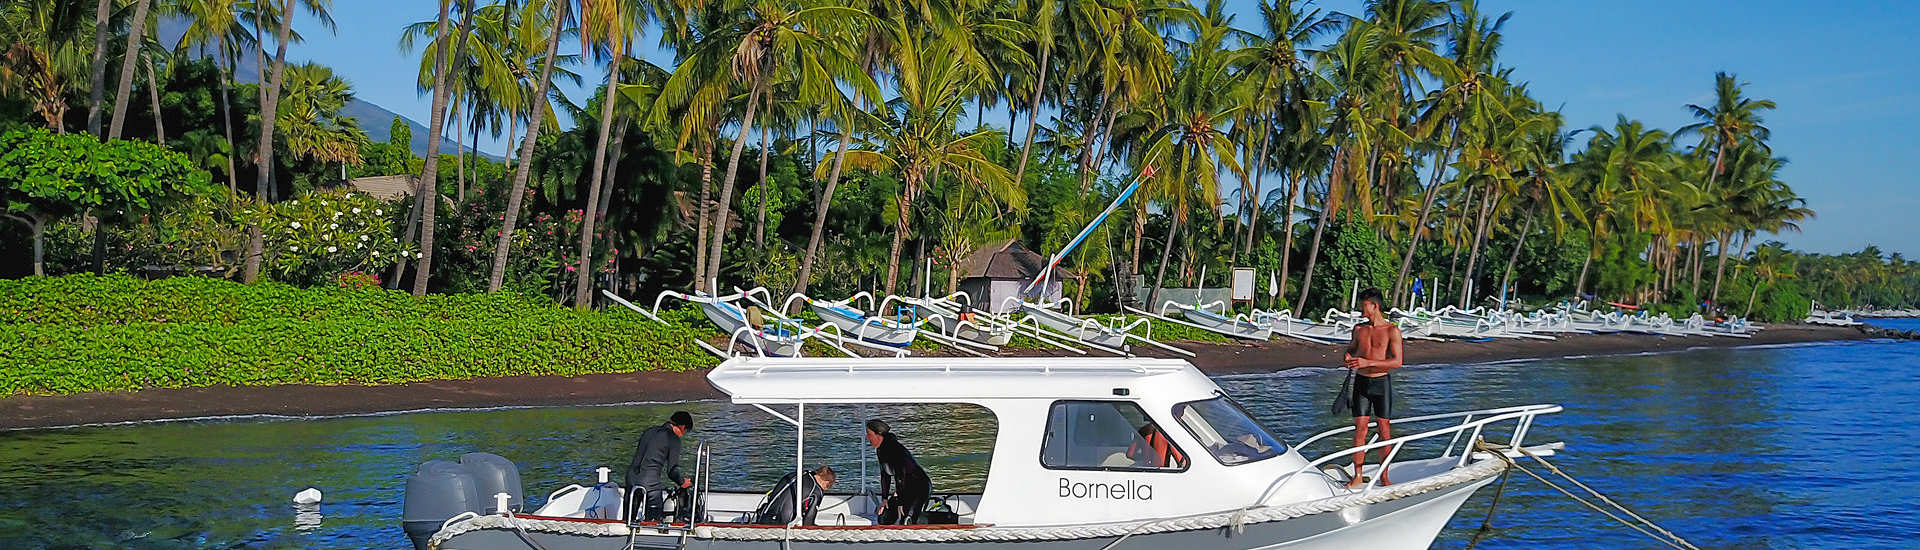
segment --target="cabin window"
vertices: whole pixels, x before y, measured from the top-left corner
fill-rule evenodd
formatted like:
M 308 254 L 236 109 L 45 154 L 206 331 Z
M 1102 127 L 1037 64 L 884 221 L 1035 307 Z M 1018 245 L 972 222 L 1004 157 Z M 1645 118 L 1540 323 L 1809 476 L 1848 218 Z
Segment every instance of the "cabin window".
M 1207 400 L 1178 404 L 1173 409 L 1174 415 L 1202 445 L 1205 449 L 1224 465 L 1231 466 L 1254 462 L 1283 454 L 1287 449 L 1234 402 L 1223 396 Z
M 1046 468 L 1151 471 L 1183 471 L 1189 466 L 1187 457 L 1146 414 L 1138 405 L 1129 402 L 1085 401 L 1058 401 L 1052 405 L 1041 453 L 1041 463 Z

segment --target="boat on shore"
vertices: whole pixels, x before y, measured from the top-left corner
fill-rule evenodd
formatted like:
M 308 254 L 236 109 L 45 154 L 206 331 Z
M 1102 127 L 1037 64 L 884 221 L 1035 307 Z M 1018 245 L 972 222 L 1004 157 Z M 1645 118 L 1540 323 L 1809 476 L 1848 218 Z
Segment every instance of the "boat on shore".
M 1503 456 L 1519 449 L 1550 455 L 1560 444 L 1523 446 L 1538 416 L 1561 411 L 1558 405 L 1535 405 L 1407 418 L 1394 423 L 1426 431 L 1350 448 L 1304 454 L 1354 429 L 1337 427 L 1288 446 L 1259 424 L 1207 377 L 1184 360 L 1137 358 L 730 358 L 706 377 L 733 404 L 752 406 L 793 427 L 794 455 L 785 458 L 762 448 L 733 450 L 705 441 L 696 453 L 694 488 L 669 522 L 636 522 L 620 516 L 627 503 L 624 489 L 609 483 L 563 486 L 537 506 L 504 489 L 481 502 L 458 502 L 492 488 L 519 488 L 518 472 L 487 471 L 478 482 L 448 481 L 449 489 L 409 479 L 408 510 L 462 510 L 437 524 L 409 513 L 409 532 L 420 547 L 447 550 L 898 548 L 988 549 L 1023 548 L 1074 549 L 1144 548 L 1239 549 L 1428 548 L 1465 501 L 1508 467 Z M 711 488 L 716 454 L 736 453 L 803 471 L 810 417 L 833 416 L 836 407 L 871 405 L 975 406 L 991 412 L 996 424 L 985 482 L 978 492 L 935 494 L 928 525 L 876 525 L 876 497 L 866 493 L 829 493 L 819 505 L 819 525 L 753 523 L 763 491 Z M 1384 459 L 1361 470 L 1359 487 L 1347 489 L 1353 452 L 1385 451 Z M 1480 446 L 1489 439 L 1502 440 L 1502 450 Z

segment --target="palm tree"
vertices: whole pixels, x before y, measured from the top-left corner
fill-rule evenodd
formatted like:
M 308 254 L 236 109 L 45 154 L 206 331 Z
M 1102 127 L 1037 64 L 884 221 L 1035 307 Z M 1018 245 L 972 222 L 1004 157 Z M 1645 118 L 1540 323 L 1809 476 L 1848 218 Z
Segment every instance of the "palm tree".
M 135 70 L 141 49 L 146 37 L 148 13 L 152 0 L 135 0 L 135 9 L 128 35 L 121 67 L 121 72 L 107 138 L 112 139 L 119 138 L 124 123 L 127 104 L 129 100 Z
M 496 292 L 502 287 L 514 231 L 526 192 L 536 142 L 548 118 L 546 102 L 557 55 L 557 47 L 561 32 L 571 13 L 568 0 L 543 0 L 552 7 L 546 23 L 544 55 L 539 58 L 541 69 L 533 91 L 525 96 L 527 101 L 528 127 L 520 147 L 519 160 L 516 164 L 511 187 L 507 195 L 507 206 L 502 219 L 502 227 L 496 239 L 496 245 L 488 278 L 488 292 Z M 540 0 L 530 0 L 526 14 L 520 21 L 521 26 L 540 25 L 534 9 Z
M 369 140 L 355 119 L 341 112 L 354 97 L 347 82 L 334 74 L 330 67 L 311 63 L 288 66 L 284 95 L 276 116 L 280 117 L 281 135 L 290 154 L 326 164 L 356 164 L 360 162 L 359 148 Z
M 1056 0 L 1027 0 L 1019 9 L 1031 19 L 1031 27 L 1028 38 L 1038 54 L 1038 65 L 1034 72 L 1035 81 L 1027 109 L 1028 117 L 1024 141 L 1015 174 L 1015 180 L 1024 182 L 1024 176 L 1029 159 L 1036 129 L 1040 106 L 1045 96 L 1049 67 L 1056 40 L 1054 25 L 1061 13 Z
M 80 74 L 87 70 L 86 60 L 92 53 L 80 39 L 86 28 L 86 20 L 74 14 L 69 4 L 58 2 L 12 2 L 0 5 L 0 36 L 7 45 L 0 57 L 0 93 L 17 94 L 42 118 L 46 126 L 57 133 L 64 133 L 64 120 L 68 107 L 66 96 L 69 82 L 77 81 Z
M 96 136 L 101 136 L 101 116 L 104 112 L 103 105 L 103 92 L 105 84 L 106 59 L 108 39 L 110 32 L 110 17 L 113 6 L 113 0 L 98 0 L 94 23 L 94 42 L 92 51 L 91 74 L 88 109 L 88 132 Z M 49 123 L 59 128 L 58 123 L 50 120 Z
M 1263 127 L 1251 134 L 1258 135 L 1260 146 L 1249 165 L 1254 179 L 1251 189 L 1254 199 L 1249 226 L 1257 228 L 1262 209 L 1260 198 L 1266 195 L 1262 185 L 1263 176 L 1268 172 L 1269 146 L 1278 129 L 1271 126 L 1282 109 L 1304 109 L 1305 88 L 1311 72 L 1310 59 L 1312 43 L 1319 36 L 1336 28 L 1337 21 L 1320 17 L 1320 10 L 1305 11 L 1304 3 L 1299 0 L 1278 0 L 1270 4 L 1264 0 L 1260 3 L 1262 32 L 1248 36 L 1249 62 L 1243 70 L 1253 78 L 1249 113 L 1257 113 Z M 1244 250 L 1251 252 L 1257 232 L 1250 229 L 1245 236 Z
M 1346 31 L 1331 47 L 1316 58 L 1319 76 L 1338 95 L 1333 98 L 1324 140 L 1333 150 L 1332 165 L 1301 287 L 1298 305 L 1305 308 L 1325 228 L 1333 212 L 1341 210 L 1343 189 L 1351 193 L 1350 200 L 1359 206 L 1365 215 L 1371 215 L 1370 176 L 1364 172 L 1357 178 L 1352 173 L 1357 169 L 1364 170 L 1369 163 L 1364 162 L 1380 127 L 1373 123 L 1378 117 L 1373 97 L 1392 77 L 1382 70 L 1382 37 L 1379 28 L 1365 21 L 1350 21 Z
M 1652 225 L 1661 218 L 1657 208 L 1660 194 L 1659 181 L 1665 177 L 1668 168 L 1662 158 L 1669 153 L 1670 136 L 1666 131 L 1646 128 L 1643 123 L 1620 115 L 1611 129 L 1595 125 L 1587 130 L 1593 134 L 1577 162 L 1583 165 L 1583 192 L 1591 234 L 1590 247 L 1575 287 L 1576 294 L 1584 293 L 1588 268 L 1595 257 L 1601 253 L 1604 241 L 1625 222 L 1637 229 Z
M 894 58 L 898 98 L 888 103 L 884 116 L 866 113 L 861 121 L 872 145 L 837 155 L 847 166 L 871 171 L 890 170 L 899 172 L 905 182 L 900 196 L 895 199 L 895 229 L 890 248 L 888 273 L 882 284 L 884 293 L 892 294 L 898 277 L 901 252 L 912 221 L 912 205 L 921 193 L 938 182 L 943 173 L 979 190 L 979 196 L 990 198 L 1014 211 L 1025 209 L 1025 190 L 1012 180 L 1011 174 L 984 154 L 983 148 L 1004 139 L 998 131 L 985 129 L 962 135 L 955 130 L 969 92 L 980 79 L 974 68 L 959 62 L 942 41 L 924 42 L 910 34 L 903 34 Z
M 1713 167 L 1708 176 L 1707 191 L 1712 193 L 1720 174 L 1726 170 L 1725 162 L 1729 147 L 1750 143 L 1764 149 L 1771 132 L 1763 124 L 1761 112 L 1777 108 L 1772 100 L 1742 97 L 1742 87 L 1746 84 L 1737 81 L 1737 77 L 1730 73 L 1718 72 L 1715 76 L 1715 102 L 1709 106 L 1689 104 L 1686 108 L 1700 121 L 1681 127 L 1678 134 L 1698 133 L 1702 139 L 1696 150 L 1711 148 L 1715 151 Z M 1718 300 L 1719 283 L 1726 264 L 1729 234 L 1716 235 L 1718 257 L 1711 300 Z M 1699 276 L 1697 270 L 1694 276 L 1697 288 Z
M 1442 126 L 1448 127 L 1448 142 L 1434 158 L 1430 182 L 1422 192 L 1422 205 L 1410 231 L 1408 244 L 1390 298 L 1397 303 L 1409 275 L 1412 261 L 1439 193 L 1437 189 L 1459 145 L 1462 117 L 1472 117 L 1476 122 L 1485 123 L 1491 119 L 1489 90 L 1500 77 L 1494 74 L 1498 49 L 1502 41 L 1501 29 L 1511 16 L 1509 11 L 1490 21 L 1480 15 L 1475 1 L 1463 0 L 1450 15 L 1450 58 L 1439 73 L 1447 85 L 1431 95 L 1427 112 L 1423 115 L 1421 123 L 1429 137 L 1436 137 Z
M 238 0 L 188 0 L 180 9 L 190 22 L 176 48 L 176 56 L 186 52 L 203 51 L 211 46 L 216 56 L 216 66 L 219 70 L 220 102 L 224 135 L 230 149 L 236 146 L 233 129 L 230 92 L 236 49 L 241 46 L 256 47 L 237 16 Z M 230 190 L 237 185 L 233 154 L 224 155 Z
M 823 236 L 827 216 L 844 167 L 844 160 L 853 140 L 853 130 L 866 116 L 857 110 L 864 109 L 876 96 L 867 96 L 866 89 L 857 87 L 851 100 L 841 93 L 830 93 L 818 104 L 820 112 L 818 117 L 831 121 L 839 128 L 837 152 L 833 153 L 830 171 L 816 205 L 815 219 L 796 281 L 794 294 L 804 294 L 810 281 Z M 859 59 L 861 73 L 868 76 L 864 81 L 871 82 L 883 58 L 900 39 L 898 35 L 908 29 L 870 22 L 852 36 L 842 38 L 858 41 L 860 50 Z M 869 6 L 869 14 L 892 11 L 887 0 L 877 0 Z
M 666 84 L 661 97 L 672 102 L 683 102 L 704 90 L 744 83 L 747 89 L 745 108 L 720 189 L 719 203 L 705 271 L 709 279 L 718 279 L 734 187 L 745 146 L 752 135 L 759 108 L 768 101 L 770 90 L 781 81 L 795 81 L 803 102 L 825 101 L 836 82 L 848 82 L 871 91 L 875 88 L 844 45 L 846 36 L 872 18 L 860 9 L 814 0 L 785 3 L 778 0 L 732 0 L 717 9 L 733 19 L 715 25 L 693 49 Z
M 1228 50 L 1225 43 L 1231 31 L 1229 19 L 1217 18 L 1220 3 L 1210 0 L 1205 11 L 1210 16 L 1194 19 L 1195 40 L 1184 51 L 1184 61 L 1172 80 L 1174 86 L 1161 95 L 1138 154 L 1143 174 L 1151 174 L 1146 195 L 1161 205 L 1172 219 L 1148 304 L 1156 307 L 1172 249 L 1188 213 L 1197 206 L 1214 204 L 1218 196 L 1217 183 L 1223 171 L 1245 182 L 1247 176 L 1236 155 L 1235 148 L 1223 126 L 1245 109 L 1246 97 L 1235 92 L 1239 76 L 1234 69 L 1246 64 L 1254 53 L 1248 49 Z
M 575 275 L 574 306 L 586 310 L 591 304 L 591 278 L 594 236 L 603 178 L 606 170 L 608 151 L 614 121 L 613 110 L 617 103 L 620 69 L 632 34 L 641 30 L 648 22 L 648 11 L 623 0 L 589 0 L 581 4 L 581 23 L 583 44 L 590 43 L 597 47 L 604 47 L 611 60 L 608 66 L 607 82 L 602 102 L 595 152 L 590 179 Z M 624 124 L 618 131 L 625 133 Z
M 276 51 L 269 79 L 262 92 L 264 99 L 261 104 L 261 113 L 278 113 L 277 107 L 285 74 L 285 57 L 291 31 L 292 11 L 295 0 L 282 0 L 278 15 L 278 30 L 276 34 Z M 269 183 L 273 165 L 273 143 L 278 116 L 261 116 L 261 125 L 255 157 L 259 169 L 256 181 L 256 199 L 264 201 L 268 196 Z M 262 259 L 263 235 L 261 227 L 258 221 L 250 225 L 248 250 L 243 269 L 243 280 L 249 284 L 257 280 Z M 262 27 L 269 16 L 269 10 L 263 2 L 256 2 L 254 16 L 257 22 L 257 28 Z M 310 11 L 320 11 L 315 9 L 314 0 L 307 0 Z

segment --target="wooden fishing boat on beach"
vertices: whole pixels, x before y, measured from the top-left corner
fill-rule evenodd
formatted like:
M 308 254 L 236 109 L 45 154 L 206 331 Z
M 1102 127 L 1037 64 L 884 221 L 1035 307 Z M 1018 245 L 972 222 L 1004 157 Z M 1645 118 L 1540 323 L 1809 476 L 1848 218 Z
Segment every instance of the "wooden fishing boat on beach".
M 540 502 L 525 501 L 511 461 L 485 461 L 476 480 L 424 466 L 408 483 L 406 528 L 419 547 L 443 550 L 578 550 L 677 549 L 726 550 L 929 548 L 949 550 L 1172 548 L 1198 550 L 1428 548 L 1465 502 L 1507 469 L 1514 453 L 1552 454 L 1561 444 L 1525 446 L 1540 416 L 1561 411 L 1558 405 L 1533 405 L 1415 417 L 1394 422 L 1408 435 L 1353 447 L 1325 445 L 1344 439 L 1351 427 L 1334 428 L 1288 446 L 1237 405 L 1221 388 L 1186 361 L 1142 358 L 951 358 L 811 359 L 735 358 L 708 372 L 707 381 L 733 404 L 757 407 L 792 428 L 794 455 L 783 458 L 762 448 L 733 449 L 714 441 L 702 442 L 695 454 L 694 484 L 664 522 L 636 521 L 623 515 L 630 497 L 602 470 L 596 486 L 565 485 Z M 767 498 L 761 490 L 713 488 L 718 465 L 739 462 L 714 458 L 734 454 L 804 472 L 809 431 L 837 429 L 814 419 L 836 417 L 835 406 L 961 404 L 986 409 L 996 420 L 984 483 L 978 492 L 938 494 L 930 506 L 947 511 L 928 524 L 877 525 L 876 498 L 866 493 L 828 493 L 818 504 L 818 525 L 755 523 L 755 511 Z M 1386 452 L 1383 460 L 1356 473 L 1340 466 L 1369 451 Z M 1350 490 L 1347 482 L 1355 475 L 1365 479 Z

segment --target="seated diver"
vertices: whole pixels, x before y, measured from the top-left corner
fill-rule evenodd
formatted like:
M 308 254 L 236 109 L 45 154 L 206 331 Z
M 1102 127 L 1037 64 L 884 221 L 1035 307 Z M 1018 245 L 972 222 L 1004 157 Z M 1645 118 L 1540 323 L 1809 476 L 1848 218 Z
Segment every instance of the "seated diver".
M 787 525 L 795 519 L 794 474 L 789 472 L 779 480 L 756 511 L 753 523 L 763 525 Z M 819 506 L 827 490 L 831 489 L 837 479 L 834 470 L 827 466 L 821 466 L 804 477 L 804 493 L 800 500 L 802 525 L 815 526 Z

